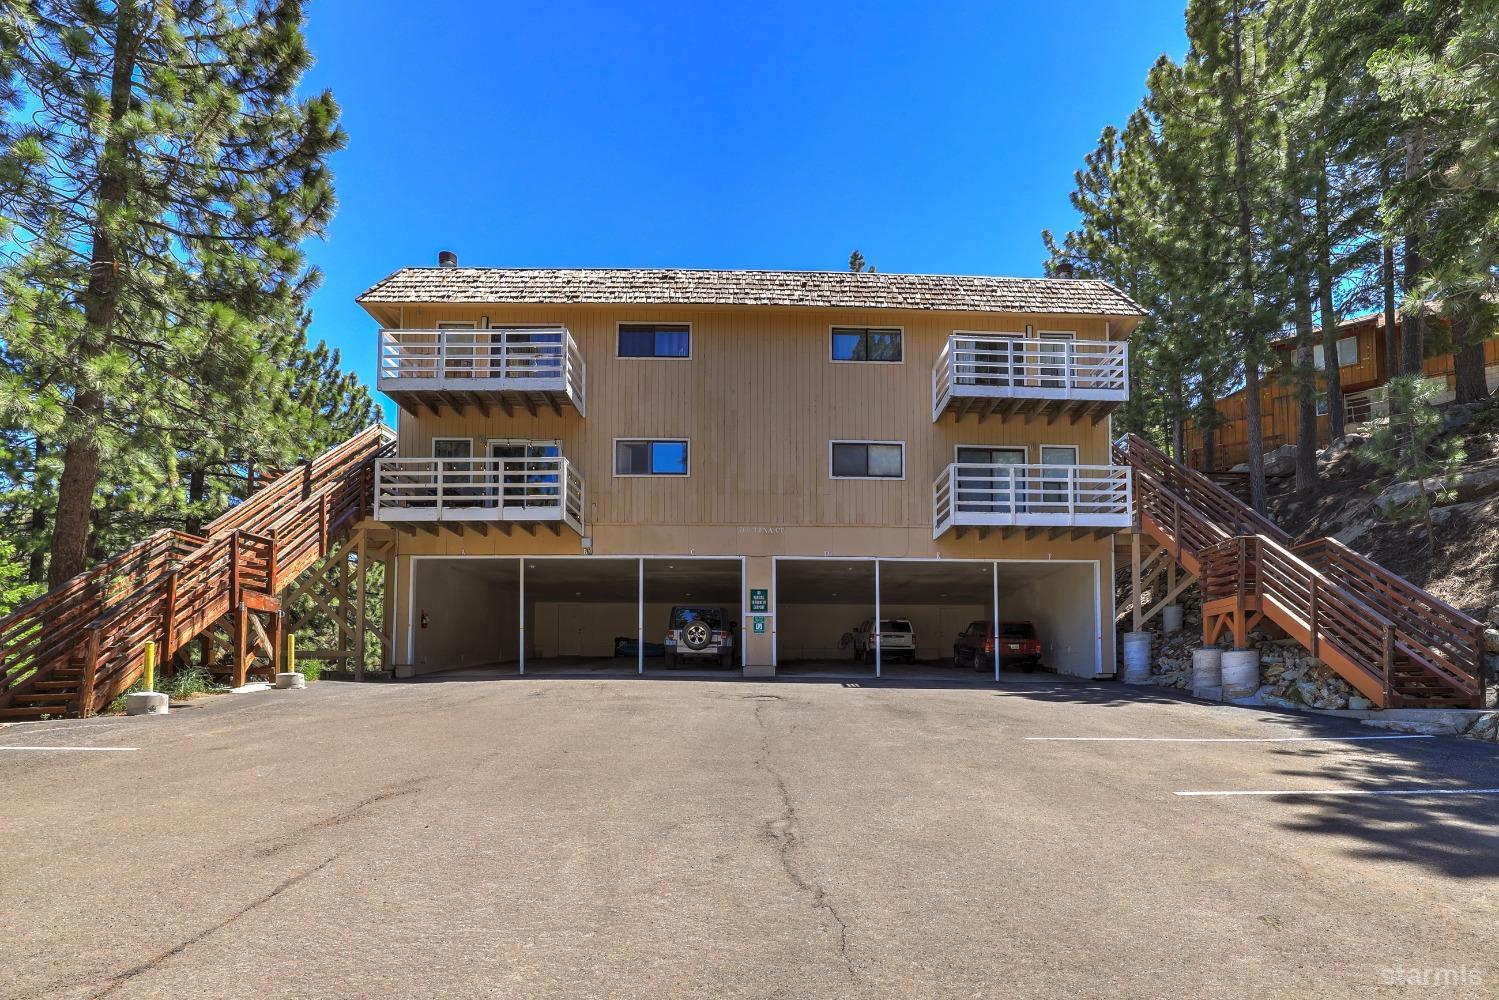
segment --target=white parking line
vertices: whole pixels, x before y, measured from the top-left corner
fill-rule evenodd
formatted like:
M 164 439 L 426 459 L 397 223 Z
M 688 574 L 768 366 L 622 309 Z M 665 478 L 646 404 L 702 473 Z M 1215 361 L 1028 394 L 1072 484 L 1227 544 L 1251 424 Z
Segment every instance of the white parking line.
M 65 752 L 132 752 L 140 749 L 135 747 L 101 747 L 79 746 L 0 746 L 0 751 L 32 751 Z
M 1250 738 L 1131 737 L 1024 737 L 1028 741 L 1105 742 L 1233 743 L 1237 742 L 1256 743 L 1287 742 L 1335 742 L 1433 739 L 1430 735 L 1405 734 L 1401 735 L 1355 736 L 1305 736 Z
M 1346 796 L 1357 795 L 1380 796 L 1481 795 L 1499 795 L 1499 788 L 1411 788 L 1389 789 L 1332 789 L 1273 790 L 1225 790 L 1175 791 L 1175 795 L 1185 797 L 1268 796 Z

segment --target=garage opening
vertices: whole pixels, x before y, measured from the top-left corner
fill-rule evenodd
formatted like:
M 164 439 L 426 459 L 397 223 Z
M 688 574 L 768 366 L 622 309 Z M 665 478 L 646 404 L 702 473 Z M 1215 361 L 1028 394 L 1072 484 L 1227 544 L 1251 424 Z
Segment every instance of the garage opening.
M 1040 669 L 1061 675 L 1091 678 L 1103 672 L 1100 658 L 1101 626 L 1099 571 L 1096 563 L 1000 562 L 998 566 L 1001 623 L 1029 623 L 1038 652 Z M 1027 638 L 1023 632 L 998 638 L 1002 656 L 1021 656 L 1009 652 L 1011 646 Z
M 1094 563 L 1014 562 L 979 560 L 829 559 L 784 558 L 775 563 L 775 658 L 777 674 L 789 676 L 878 676 L 882 678 L 983 682 L 1058 674 L 1092 678 L 1100 672 L 1098 568 Z
M 993 682 L 994 662 L 974 624 L 991 620 L 995 600 L 993 568 L 990 562 L 891 560 L 880 560 L 880 617 L 887 622 L 886 641 L 881 657 L 881 674 L 888 678 L 937 679 Z M 910 634 L 909 653 L 899 632 Z M 890 625 L 898 629 L 892 643 Z
M 643 560 L 643 605 L 640 625 L 644 640 L 638 660 L 645 671 L 739 670 L 743 664 L 742 561 L 738 559 L 678 558 L 648 558 Z M 625 649 L 636 652 L 632 641 Z
M 414 563 L 411 658 L 414 673 L 515 674 L 630 675 L 658 670 L 739 669 L 742 665 L 742 561 L 738 559 L 604 557 L 422 557 Z
M 870 652 L 870 626 L 875 614 L 875 561 L 871 559 L 776 559 L 774 566 L 774 614 L 773 619 L 776 672 L 784 676 L 874 676 L 874 659 Z
M 635 638 L 638 624 L 639 560 L 604 557 L 568 558 L 528 558 L 524 560 L 525 648 L 524 672 L 528 675 L 565 674 L 634 674 L 638 666 L 634 651 L 620 650 L 618 637 Z

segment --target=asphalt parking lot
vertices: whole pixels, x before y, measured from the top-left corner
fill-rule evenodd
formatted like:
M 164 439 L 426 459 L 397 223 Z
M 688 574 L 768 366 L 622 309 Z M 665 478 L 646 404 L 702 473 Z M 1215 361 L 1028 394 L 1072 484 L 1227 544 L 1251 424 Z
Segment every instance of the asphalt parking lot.
M 336 685 L 198 700 L 161 719 L 101 719 L 0 728 L 0 997 L 761 997 L 994 996 L 1162 997 L 1492 995 L 1499 971 L 1492 949 L 1499 906 L 1499 796 L 1468 791 L 1499 786 L 1495 747 L 1456 739 L 1370 739 L 1380 733 L 1347 722 L 1191 703 L 1116 685 L 972 685 L 533 678 L 477 683 Z

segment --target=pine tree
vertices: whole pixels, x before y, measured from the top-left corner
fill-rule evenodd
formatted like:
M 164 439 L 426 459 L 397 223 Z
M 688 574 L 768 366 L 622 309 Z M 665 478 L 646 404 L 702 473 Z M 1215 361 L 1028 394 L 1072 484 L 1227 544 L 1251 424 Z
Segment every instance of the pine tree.
M 8 361 L 0 402 L 9 424 L 36 427 L 61 457 L 48 577 L 55 585 L 86 566 L 97 507 L 120 509 L 159 501 L 148 493 L 174 485 L 175 444 L 209 412 L 241 433 L 253 433 L 258 390 L 275 381 L 274 359 L 260 350 L 261 321 L 297 307 L 316 278 L 306 268 L 298 244 L 322 230 L 335 207 L 326 158 L 345 141 L 331 94 L 297 100 L 293 91 L 310 60 L 301 32 L 304 5 L 298 0 L 20 0 L 0 10 L 0 98 L 7 113 L 0 131 L 0 216 L 11 222 L 5 238 L 21 249 L 0 275 Z M 152 484 L 152 490 L 100 498 L 100 487 L 112 478 Z M 165 471 L 138 467 L 166 456 Z

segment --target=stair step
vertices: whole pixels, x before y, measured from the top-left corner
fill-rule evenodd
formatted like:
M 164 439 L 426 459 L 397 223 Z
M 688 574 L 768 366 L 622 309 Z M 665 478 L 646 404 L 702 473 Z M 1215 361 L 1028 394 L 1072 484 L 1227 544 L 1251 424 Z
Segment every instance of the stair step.
M 52 679 L 35 682 L 33 686 L 37 691 L 76 691 L 79 681 L 68 679 Z
M 0 708 L 0 719 L 7 719 L 21 721 L 37 720 L 43 715 L 55 716 L 67 713 L 67 706 L 60 706 L 50 710 L 44 706 Z
M 38 706 L 57 705 L 65 705 L 74 698 L 70 692 L 43 692 L 41 693 L 21 693 L 13 696 L 14 702 L 21 705 L 34 705 Z

